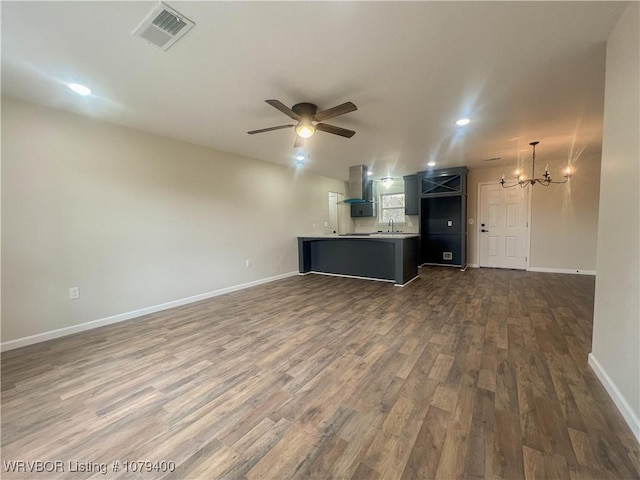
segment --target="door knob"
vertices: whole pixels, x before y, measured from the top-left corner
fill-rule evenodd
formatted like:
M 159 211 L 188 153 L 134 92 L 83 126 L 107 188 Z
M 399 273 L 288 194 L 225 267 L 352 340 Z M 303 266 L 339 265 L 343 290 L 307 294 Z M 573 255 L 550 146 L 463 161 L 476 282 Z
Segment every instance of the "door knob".
M 489 232 L 489 231 L 485 229 L 481 229 L 481 232 Z

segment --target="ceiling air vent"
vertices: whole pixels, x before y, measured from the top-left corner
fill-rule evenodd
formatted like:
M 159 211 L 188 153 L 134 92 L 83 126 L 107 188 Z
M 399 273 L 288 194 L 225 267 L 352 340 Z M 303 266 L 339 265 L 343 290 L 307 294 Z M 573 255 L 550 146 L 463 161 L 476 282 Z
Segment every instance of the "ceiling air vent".
M 171 47 L 176 41 L 187 33 L 195 24 L 195 23 L 167 5 L 161 2 L 151 11 L 138 27 L 134 30 L 132 34 L 165 51 Z

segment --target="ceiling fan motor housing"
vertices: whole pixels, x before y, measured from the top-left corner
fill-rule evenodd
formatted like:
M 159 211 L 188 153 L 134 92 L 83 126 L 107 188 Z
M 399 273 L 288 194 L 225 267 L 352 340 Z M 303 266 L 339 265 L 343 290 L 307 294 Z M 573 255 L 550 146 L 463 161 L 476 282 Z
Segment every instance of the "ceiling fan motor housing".
M 292 106 L 291 111 L 292 109 L 295 113 L 304 118 L 309 118 L 314 117 L 317 111 L 317 107 L 315 104 L 303 102 L 304 103 L 299 103 Z

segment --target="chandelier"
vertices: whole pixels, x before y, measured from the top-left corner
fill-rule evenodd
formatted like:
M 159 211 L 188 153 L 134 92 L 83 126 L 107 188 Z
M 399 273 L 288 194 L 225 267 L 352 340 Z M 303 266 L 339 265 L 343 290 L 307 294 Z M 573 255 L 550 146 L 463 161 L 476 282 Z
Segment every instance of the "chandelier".
M 545 167 L 545 171 L 542 178 L 535 178 L 535 160 L 536 156 L 535 152 L 535 148 L 539 141 L 535 141 L 530 143 L 533 149 L 532 158 L 532 171 L 531 178 L 525 179 L 524 175 L 518 170 L 515 171 L 515 175 L 516 183 L 510 185 L 506 185 L 504 173 L 500 182 L 503 188 L 511 188 L 517 186 L 524 188 L 529 185 L 533 185 L 537 183 L 544 186 L 548 186 L 551 184 L 562 184 L 567 182 L 572 175 L 571 167 L 568 167 L 564 172 L 564 180 L 560 181 L 552 181 L 551 177 L 549 173 L 549 168 L 548 163 Z

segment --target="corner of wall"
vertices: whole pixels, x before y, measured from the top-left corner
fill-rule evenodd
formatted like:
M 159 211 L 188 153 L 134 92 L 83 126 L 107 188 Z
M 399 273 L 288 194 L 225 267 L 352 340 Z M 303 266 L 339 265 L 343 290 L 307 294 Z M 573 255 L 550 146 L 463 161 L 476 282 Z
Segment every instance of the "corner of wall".
M 613 381 L 599 362 L 593 353 L 588 354 L 588 362 L 595 374 L 602 384 L 627 423 L 635 437 L 640 443 L 640 421 L 627 401 L 618 389 Z

